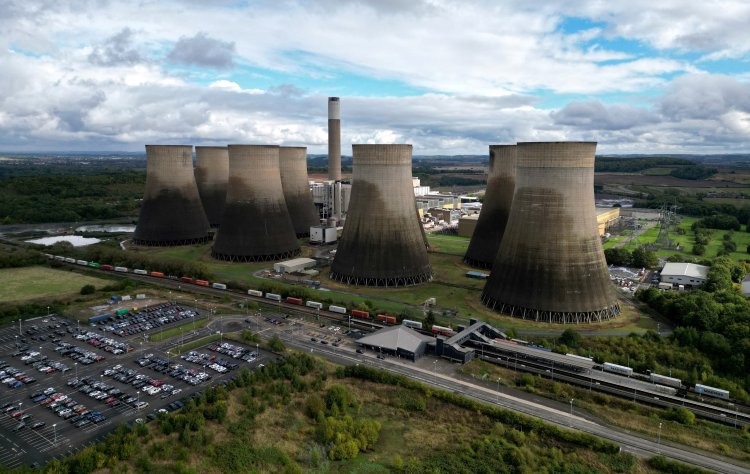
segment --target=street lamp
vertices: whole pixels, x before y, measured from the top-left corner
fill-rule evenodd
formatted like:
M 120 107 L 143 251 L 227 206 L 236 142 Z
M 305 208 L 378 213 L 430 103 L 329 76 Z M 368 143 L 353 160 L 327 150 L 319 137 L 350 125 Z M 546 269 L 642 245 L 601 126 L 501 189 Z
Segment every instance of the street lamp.
M 77 362 L 74 362 L 75 376 L 76 380 L 77 378 Z
M 436 369 L 437 360 L 435 360 L 433 364 L 433 374 L 436 382 L 437 382 Z
M 497 381 L 497 387 L 496 400 L 497 404 L 499 404 L 499 400 L 500 386 L 500 378 L 498 378 Z
M 662 423 L 659 423 L 658 438 L 657 448 L 657 452 L 660 453 L 660 441 L 661 435 Z
M 52 425 L 53 429 L 53 434 L 54 438 L 53 445 L 56 446 L 56 423 Z
M 47 318 L 49 318 L 50 314 L 50 308 L 51 307 L 47 306 Z
M 571 423 L 572 425 L 573 410 L 573 406 L 574 398 L 571 398 L 570 401 L 570 411 Z

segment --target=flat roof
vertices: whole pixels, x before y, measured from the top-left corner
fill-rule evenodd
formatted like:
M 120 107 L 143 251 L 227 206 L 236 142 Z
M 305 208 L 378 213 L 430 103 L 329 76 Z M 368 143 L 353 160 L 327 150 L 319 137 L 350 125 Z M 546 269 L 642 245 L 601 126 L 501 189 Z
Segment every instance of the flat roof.
M 708 271 L 710 267 L 690 263 L 674 262 L 667 262 L 661 272 L 662 277 L 666 275 L 669 276 L 684 276 L 694 278 L 706 279 Z
M 307 258 L 298 258 L 294 259 L 280 262 L 276 263 L 279 265 L 292 266 L 308 264 L 314 264 L 317 262 L 313 259 Z

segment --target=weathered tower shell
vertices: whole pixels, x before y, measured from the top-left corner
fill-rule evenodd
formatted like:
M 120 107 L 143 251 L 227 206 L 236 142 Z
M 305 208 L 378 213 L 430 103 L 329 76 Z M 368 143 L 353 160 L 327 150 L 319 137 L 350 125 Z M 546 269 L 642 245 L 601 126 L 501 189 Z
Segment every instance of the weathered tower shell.
M 474 231 L 464 259 L 467 264 L 475 267 L 487 269 L 492 267 L 506 227 L 514 193 L 516 173 L 516 145 L 490 145 L 489 150 L 489 164 L 487 186 L 482 208 Z
M 287 208 L 282 189 L 279 166 L 279 147 L 274 145 L 229 145 L 229 176 L 225 209 L 212 251 L 212 257 L 222 260 L 243 262 L 276 260 L 296 256 L 301 252 Z
M 520 318 L 553 323 L 585 323 L 606 320 L 618 315 L 620 309 L 610 279 L 597 227 L 593 187 L 596 142 L 553 142 L 549 143 L 518 143 L 517 148 L 517 171 L 515 191 L 508 222 L 489 278 L 482 294 L 482 302 L 495 310 Z
M 328 102 L 328 175 L 330 180 L 338 181 L 342 179 L 341 172 L 341 139 L 340 116 L 340 104 L 339 97 L 329 97 Z
M 210 225 L 215 227 L 220 224 L 223 213 L 226 197 L 229 164 L 227 147 L 205 146 L 196 146 L 196 162 L 195 175 L 199 193 Z
M 353 180 L 348 215 L 331 269 L 331 278 L 347 284 L 391 287 L 417 284 L 431 280 L 432 272 L 420 226 L 415 214 L 414 195 L 412 185 L 412 145 L 353 145 Z
M 280 147 L 279 156 L 281 181 L 285 200 L 297 237 L 304 237 L 309 236 L 310 227 L 319 224 L 319 219 L 312 198 L 309 186 L 307 167 L 306 147 Z
M 158 246 L 184 245 L 204 242 L 210 239 L 209 224 L 200 199 L 193 170 L 192 145 L 146 145 L 147 161 L 147 171 L 146 188 L 133 240 L 135 244 Z

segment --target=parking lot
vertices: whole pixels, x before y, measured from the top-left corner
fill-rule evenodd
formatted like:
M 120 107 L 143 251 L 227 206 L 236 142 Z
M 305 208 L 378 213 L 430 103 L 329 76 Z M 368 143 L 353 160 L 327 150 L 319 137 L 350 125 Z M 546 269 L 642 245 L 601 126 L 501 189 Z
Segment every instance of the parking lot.
M 26 321 L 0 329 L 0 463 L 10 467 L 43 463 L 53 457 L 65 456 L 96 440 L 120 424 L 152 420 L 160 410 L 172 411 L 180 408 L 186 398 L 206 387 L 231 379 L 243 368 L 253 369 L 268 361 L 272 355 L 232 341 L 217 342 L 192 350 L 185 354 L 172 355 L 165 350 L 173 345 L 172 340 L 156 344 L 145 343 L 140 330 L 133 331 L 132 335 L 118 336 L 105 323 L 93 327 L 53 316 Z M 139 321 L 137 316 L 126 325 L 155 326 L 149 318 Z M 167 322 L 159 321 L 159 325 L 175 323 L 193 316 L 184 316 Z

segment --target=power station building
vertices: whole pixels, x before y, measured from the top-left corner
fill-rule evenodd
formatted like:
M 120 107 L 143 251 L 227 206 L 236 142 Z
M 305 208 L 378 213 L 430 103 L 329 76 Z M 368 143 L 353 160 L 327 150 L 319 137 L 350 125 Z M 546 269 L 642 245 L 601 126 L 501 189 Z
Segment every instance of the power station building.
M 286 204 L 282 187 L 279 164 L 279 147 L 275 145 L 229 145 L 229 177 L 226 202 L 221 226 L 218 232 L 212 251 L 212 257 L 222 260 L 243 262 L 250 261 L 266 261 L 284 259 L 296 256 L 301 252 Z
M 487 187 L 482 207 L 466 253 L 464 257 L 464 262 L 472 266 L 485 269 L 491 268 L 493 264 L 505 230 L 513 199 L 516 174 L 516 145 L 490 145 L 489 150 L 489 163 Z
M 195 177 L 204 210 L 211 226 L 215 227 L 220 224 L 225 204 L 228 179 L 228 147 L 208 146 L 196 146 L 196 160 Z
M 353 145 L 353 174 L 352 193 L 346 222 L 331 269 L 330 278 L 348 284 L 375 286 L 401 286 L 418 284 L 430 280 L 432 273 L 422 232 L 416 213 L 411 175 L 412 145 Z
M 595 142 L 545 142 L 539 143 L 517 143 L 517 170 L 515 192 L 506 228 L 490 275 L 482 294 L 482 302 L 490 308 L 515 317 L 553 323 L 587 323 L 605 320 L 618 316 L 620 309 L 609 276 L 600 238 L 598 234 L 593 190 Z
M 144 197 L 134 235 L 133 242 L 139 245 L 166 246 L 202 243 L 210 240 L 210 226 L 201 202 L 193 170 L 193 145 L 146 145 L 147 163 L 147 176 Z
M 318 224 L 319 220 L 315 206 L 312 201 L 307 170 L 307 147 L 279 147 L 279 156 L 280 176 L 286 205 L 297 237 L 307 237 L 310 233 L 310 227 Z

